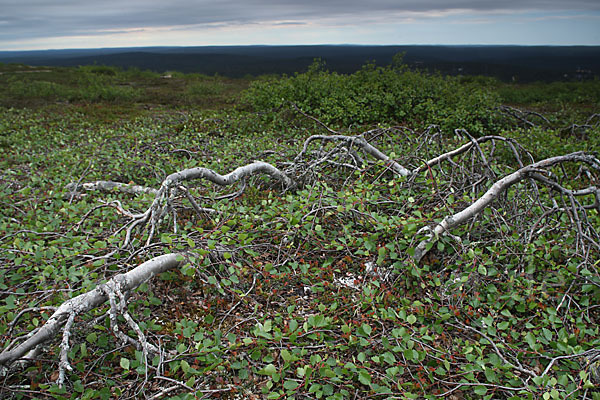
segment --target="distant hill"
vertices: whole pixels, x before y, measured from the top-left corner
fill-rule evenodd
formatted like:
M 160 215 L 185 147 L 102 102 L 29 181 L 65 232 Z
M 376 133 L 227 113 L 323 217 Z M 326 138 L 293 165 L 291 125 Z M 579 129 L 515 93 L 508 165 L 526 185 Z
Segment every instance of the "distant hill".
M 372 61 L 379 65 L 388 65 L 396 53 L 405 53 L 404 61 L 411 67 L 453 75 L 482 75 L 493 76 L 503 80 L 532 81 L 539 80 L 543 81 L 592 79 L 600 76 L 600 46 L 366 46 L 344 45 L 322 45 L 318 46 L 217 46 L 195 47 L 154 47 L 29 51 L 0 51 L 0 63 L 20 63 L 38 66 L 73 66 L 94 64 L 117 66 L 125 68 L 134 67 L 161 72 L 170 70 L 236 77 L 266 74 L 291 74 L 305 71 L 315 58 L 323 58 L 329 70 L 345 73 L 354 72 L 367 62 Z

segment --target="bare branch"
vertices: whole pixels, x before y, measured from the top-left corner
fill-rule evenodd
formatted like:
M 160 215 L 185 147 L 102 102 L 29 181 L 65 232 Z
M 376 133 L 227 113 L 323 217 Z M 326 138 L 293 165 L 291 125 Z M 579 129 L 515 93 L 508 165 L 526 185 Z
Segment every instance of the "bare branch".
M 231 185 L 256 173 L 263 173 L 271 176 L 283 183 L 285 190 L 295 187 L 295 182 L 284 173 L 271 164 L 259 160 L 238 168 L 223 176 L 210 168 L 199 167 L 187 169 L 173 173 L 166 177 L 158 190 L 141 186 L 109 181 L 99 181 L 78 185 L 87 190 L 118 191 L 131 194 L 146 193 L 151 193 L 156 196 L 151 205 L 143 214 L 132 214 L 124 210 L 120 210 L 121 214 L 130 216 L 131 220 L 122 230 L 126 228 L 126 236 L 123 246 L 124 248 L 130 243 L 133 230 L 139 225 L 145 226 L 150 223 L 149 235 L 146 244 L 149 244 L 158 228 L 160 220 L 170 208 L 173 191 L 180 190 L 181 183 L 188 180 L 205 179 L 211 182 L 222 186 Z M 197 212 L 212 212 L 215 210 L 202 208 L 189 195 L 188 198 Z M 75 184 L 70 184 L 65 187 L 71 191 L 76 189 Z
M 73 193 L 79 189 L 83 189 L 87 191 L 100 191 L 109 192 L 116 191 L 129 194 L 135 194 L 150 193 L 156 195 L 159 191 L 155 189 L 137 185 L 111 181 L 97 181 L 93 182 L 89 182 L 81 184 L 77 183 L 71 183 L 66 185 L 65 188 Z
M 514 172 L 498 180 L 478 199 L 468 207 L 457 213 L 446 217 L 431 230 L 430 238 L 422 241 L 415 249 L 414 258 L 418 263 L 428 251 L 428 245 L 437 241 L 440 235 L 451 230 L 451 229 L 464 223 L 481 212 L 511 186 L 526 178 L 531 178 L 536 179 L 538 171 L 559 164 L 567 162 L 578 162 L 585 163 L 600 171 L 600 161 L 593 156 L 582 152 L 576 152 L 567 155 L 552 157 L 529 165 L 521 168 Z M 583 193 L 587 194 L 596 191 L 586 190 Z
M 107 285 L 113 285 L 123 292 L 130 291 L 136 288 L 144 282 L 161 273 L 180 265 L 183 254 L 179 253 L 161 255 L 147 261 L 126 273 L 115 276 L 105 284 L 101 285 L 90 291 L 68 300 L 62 304 L 38 331 L 14 349 L 0 353 L 0 366 L 7 366 L 16 360 L 21 358 L 41 344 L 53 338 L 68 321 L 76 315 L 84 313 L 100 306 L 108 300 L 106 292 Z M 68 333 L 63 336 L 63 346 L 68 345 Z
M 360 148 L 366 153 L 376 159 L 388 163 L 391 169 L 398 175 L 406 177 L 411 175 L 410 171 L 395 161 L 390 158 L 385 154 L 365 140 L 362 136 L 329 135 L 313 135 L 305 140 L 302 151 L 297 155 L 294 161 L 299 162 L 307 152 L 311 142 L 316 141 L 339 141 L 344 142 L 350 147 L 355 145 Z
M 490 141 L 497 140 L 507 142 L 519 162 L 520 158 L 515 148 L 516 142 L 512 139 L 501 136 L 493 135 L 488 136 L 483 136 L 470 141 L 459 147 L 453 150 L 440 155 L 431 159 L 412 171 L 412 174 L 417 174 L 422 172 L 433 166 L 466 152 L 473 148 L 474 144 L 479 144 Z

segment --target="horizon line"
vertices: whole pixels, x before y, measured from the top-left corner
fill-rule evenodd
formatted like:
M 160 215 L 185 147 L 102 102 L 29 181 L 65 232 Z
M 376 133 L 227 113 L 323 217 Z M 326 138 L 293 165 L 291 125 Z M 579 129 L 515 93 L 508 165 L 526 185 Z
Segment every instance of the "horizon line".
M 77 50 L 108 50 L 131 49 L 152 49 L 183 48 L 201 48 L 246 47 L 439 47 L 591 47 L 600 47 L 600 44 L 596 45 L 584 44 L 486 44 L 444 44 L 440 43 L 436 44 L 363 44 L 341 43 L 324 43 L 322 44 L 252 44 L 236 45 L 232 44 L 224 45 L 194 45 L 190 46 L 182 45 L 129 46 L 107 47 L 75 47 L 35 49 L 14 49 L 8 50 L 0 49 L 1 53 L 20 52 L 35 52 Z

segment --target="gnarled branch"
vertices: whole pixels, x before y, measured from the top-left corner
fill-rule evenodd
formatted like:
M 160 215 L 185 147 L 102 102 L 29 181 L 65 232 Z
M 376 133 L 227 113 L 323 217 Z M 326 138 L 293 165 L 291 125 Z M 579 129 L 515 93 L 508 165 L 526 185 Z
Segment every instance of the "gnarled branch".
M 133 290 L 146 281 L 163 272 L 181 265 L 183 254 L 179 253 L 161 255 L 147 261 L 126 273 L 117 275 L 104 284 L 98 286 L 92 290 L 64 302 L 53 314 L 40 329 L 36 331 L 25 341 L 13 349 L 0 353 L 0 366 L 6 366 L 21 358 L 28 358 L 26 354 L 32 351 L 39 345 L 53 338 L 63 325 L 66 329 L 71 327 L 65 325 L 77 315 L 84 313 L 100 306 L 109 299 L 108 293 L 111 286 L 118 288 L 120 292 L 127 292 Z M 63 338 L 62 347 L 68 345 L 68 332 Z M 67 361 L 61 359 L 61 364 Z
M 295 187 L 295 182 L 284 173 L 269 163 L 258 161 L 237 168 L 226 175 L 222 175 L 209 168 L 199 167 L 187 169 L 170 174 L 163 181 L 159 190 L 155 189 L 109 181 L 100 181 L 78 185 L 70 184 L 65 187 L 72 191 L 82 187 L 87 190 L 119 191 L 132 194 L 145 193 L 152 193 L 156 196 L 151 205 L 144 213 L 136 214 L 128 214 L 132 219 L 127 225 L 125 241 L 123 247 L 127 246 L 130 242 L 133 229 L 137 226 L 151 224 L 147 242 L 150 243 L 157 228 L 160 220 L 170 207 L 170 201 L 173 190 L 179 190 L 183 181 L 203 179 L 222 186 L 230 185 L 256 173 L 263 173 L 269 175 L 282 182 L 286 190 Z M 207 211 L 206 209 L 202 209 L 193 201 L 192 206 L 197 210 Z
M 446 217 L 431 229 L 429 238 L 420 242 L 415 249 L 414 258 L 418 263 L 428 251 L 428 245 L 437 241 L 440 235 L 451 230 L 451 229 L 464 223 L 481 212 L 511 186 L 527 178 L 532 178 L 548 184 L 549 180 L 540 175 L 539 171 L 553 166 L 559 164 L 569 162 L 578 162 L 587 164 L 600 172 L 600 161 L 592 155 L 581 152 L 575 152 L 567 155 L 553 157 L 525 166 L 510 174 L 498 180 L 479 198 L 469 206 L 457 213 Z M 573 195 L 598 195 L 598 190 L 594 187 L 578 191 L 567 191 Z M 559 186 L 562 188 L 558 183 L 553 182 L 551 187 Z M 599 203 L 597 197 L 595 203 Z
M 294 162 L 299 162 L 306 153 L 311 142 L 319 140 L 320 141 L 333 141 L 344 142 L 349 146 L 353 146 L 355 145 L 363 150 L 367 154 L 378 160 L 388 163 L 390 167 L 397 175 L 405 177 L 411 175 L 412 172 L 389 157 L 371 144 L 361 136 L 329 135 L 313 135 L 305 140 L 302 151 L 296 156 Z

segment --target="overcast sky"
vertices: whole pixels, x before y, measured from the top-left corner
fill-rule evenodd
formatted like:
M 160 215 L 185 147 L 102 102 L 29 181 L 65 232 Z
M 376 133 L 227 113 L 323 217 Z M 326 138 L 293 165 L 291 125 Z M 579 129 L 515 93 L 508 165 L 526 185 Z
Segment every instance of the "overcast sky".
M 0 0 L 0 50 L 145 46 L 182 46 L 272 44 L 451 44 L 600 45 L 600 0 L 194 0 Z

